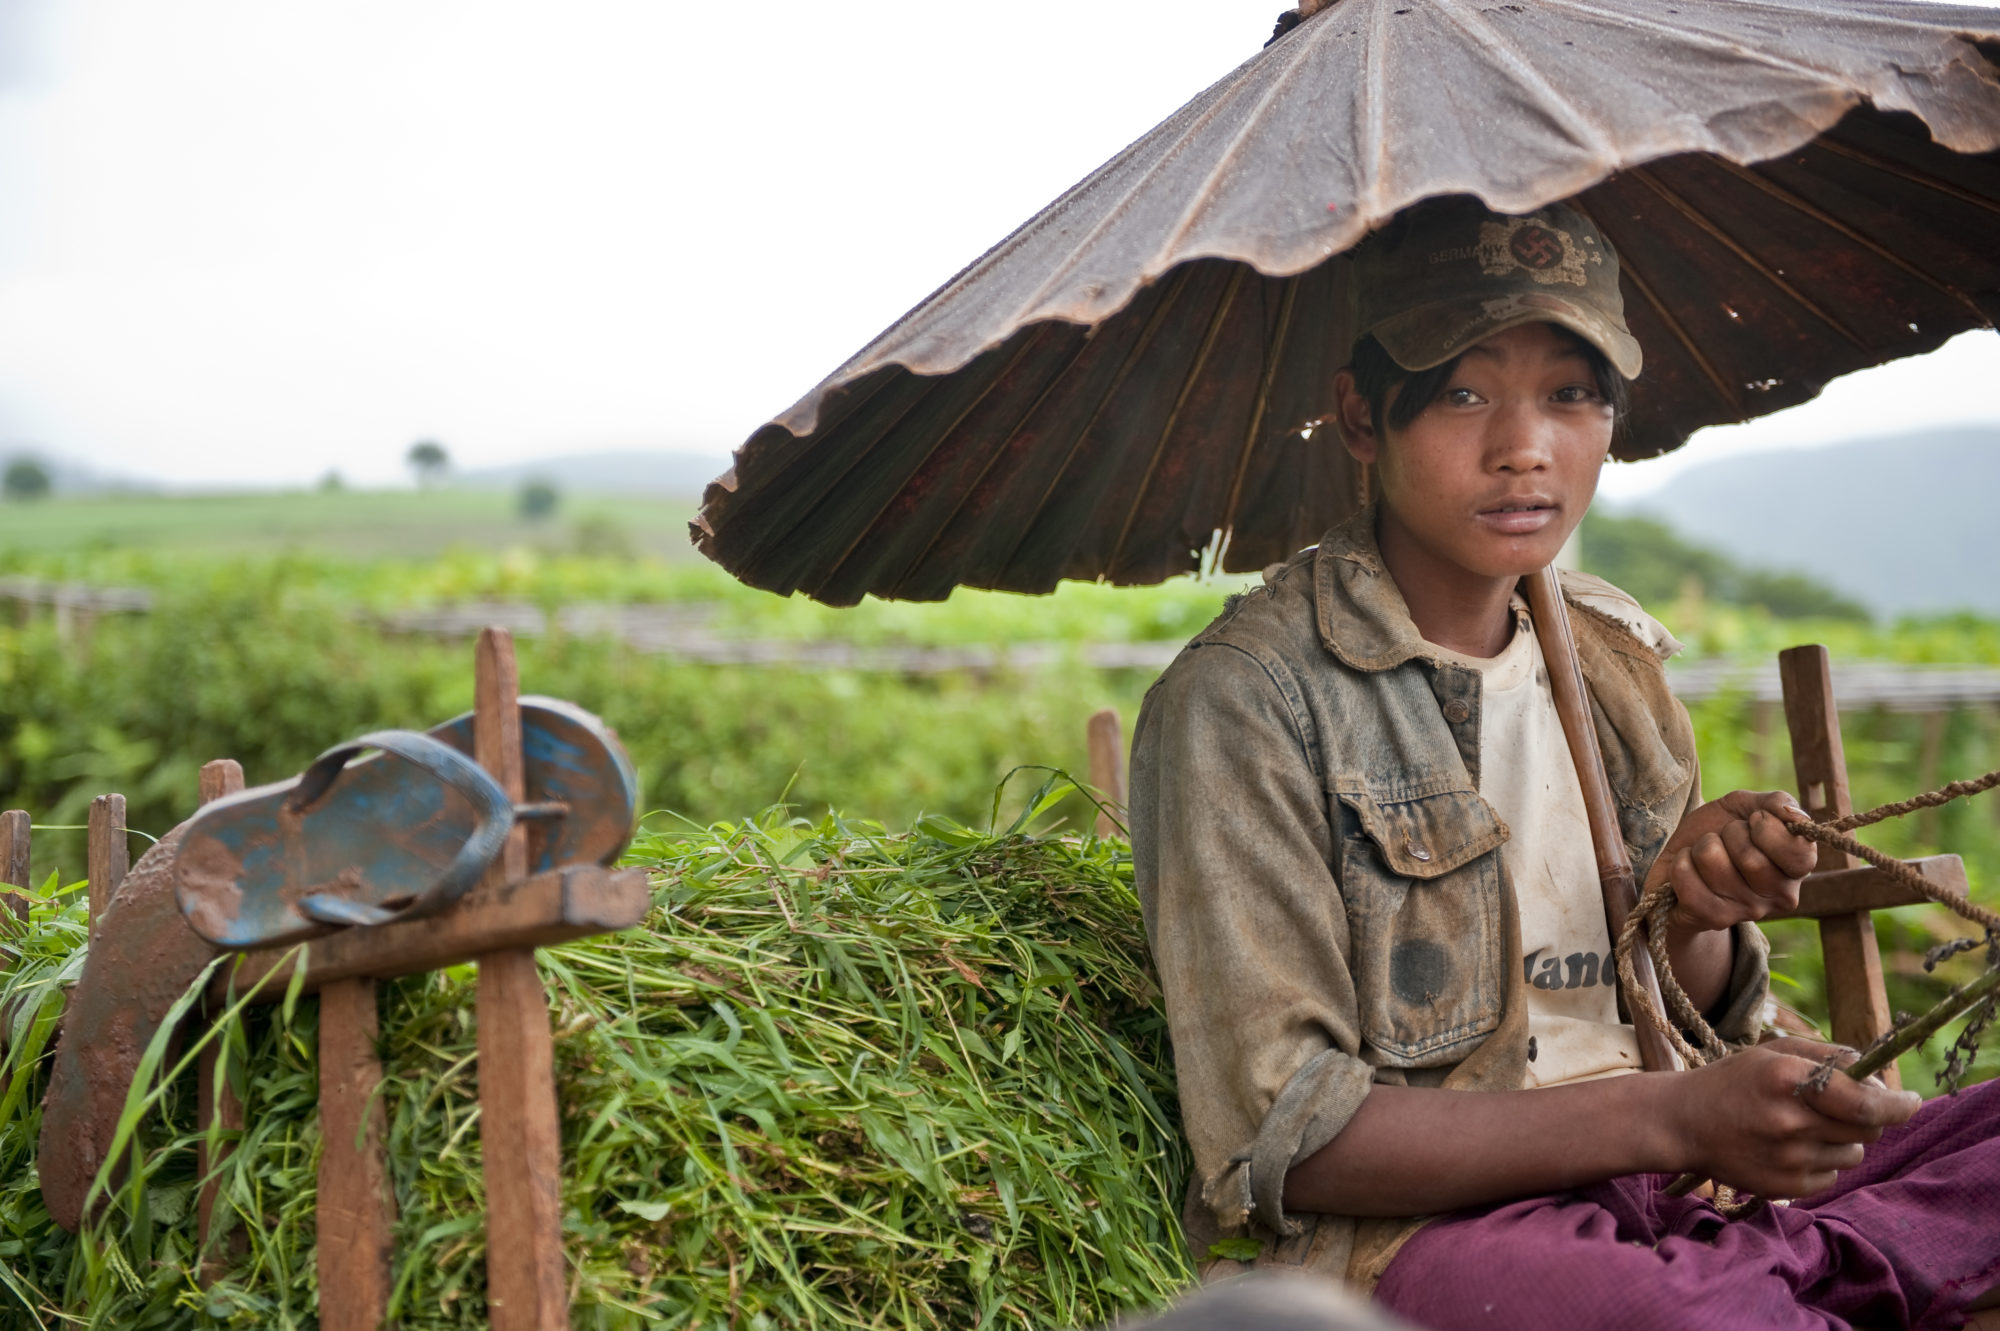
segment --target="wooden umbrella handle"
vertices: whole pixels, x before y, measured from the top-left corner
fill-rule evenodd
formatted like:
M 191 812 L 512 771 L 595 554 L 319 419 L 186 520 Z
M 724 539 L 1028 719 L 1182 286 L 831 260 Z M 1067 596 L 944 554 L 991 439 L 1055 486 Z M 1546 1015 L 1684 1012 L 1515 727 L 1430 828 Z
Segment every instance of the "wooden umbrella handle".
M 1616 813 L 1616 806 L 1591 715 L 1587 690 L 1556 570 L 1552 565 L 1524 579 L 1536 633 L 1549 674 L 1554 701 L 1582 791 L 1600 881 L 1610 938 L 1615 942 L 1638 899 L 1637 883 Z M 1681 1070 L 1683 1064 L 1663 1034 L 1647 1022 L 1634 1022 L 1643 1065 L 1648 1071 Z M 1643 948 L 1632 950 L 1635 973 L 1658 1012 L 1667 1011 L 1649 953 Z

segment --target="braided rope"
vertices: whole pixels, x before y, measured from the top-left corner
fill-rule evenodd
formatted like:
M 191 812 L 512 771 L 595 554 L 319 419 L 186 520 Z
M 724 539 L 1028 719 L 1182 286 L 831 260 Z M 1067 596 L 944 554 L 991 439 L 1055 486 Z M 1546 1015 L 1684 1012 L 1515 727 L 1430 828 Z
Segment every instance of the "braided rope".
M 1621 989 L 1636 1022 L 1645 1021 L 1666 1039 L 1687 1067 L 1702 1067 L 1710 1059 L 1688 1042 L 1683 1029 L 1694 1031 L 1704 1047 L 1720 1047 L 1719 1037 L 1692 1005 L 1664 957 L 1669 912 L 1677 900 L 1669 884 L 1663 884 L 1645 893 L 1637 905 L 1628 915 L 1615 944 L 1615 961 Z M 1655 972 L 1663 995 L 1677 1020 L 1671 1020 L 1654 1006 L 1645 986 L 1639 983 L 1632 957 L 1642 929 L 1646 930 L 1648 951 L 1653 955 Z
M 1851 814 L 1824 824 L 1814 824 L 1832 833 L 1842 833 L 1922 809 L 1934 807 L 2000 786 L 2000 770 L 1995 770 L 1980 777 L 1956 781 L 1934 791 L 1924 793 L 1905 801 L 1888 803 L 1862 813 Z
M 1728 1050 L 1674 976 L 1666 942 L 1676 896 L 1669 882 L 1663 882 L 1644 894 L 1629 914 L 1614 945 L 1618 977 L 1635 1021 L 1644 1020 L 1667 1039 L 1688 1068 L 1700 1067 L 1727 1054 Z M 1937 790 L 1824 823 L 1787 823 L 1791 834 L 1842 850 L 1876 867 L 1897 884 L 1983 927 L 1989 942 L 2000 938 L 2000 914 L 1937 888 L 1906 863 L 1858 842 L 1849 833 L 1854 829 L 2000 787 L 2000 769 L 1977 778 L 1954 782 Z M 1633 957 L 1642 928 L 1668 1013 L 1661 1013 L 1637 978 Z M 1713 1204 L 1726 1220 L 1746 1215 L 1764 1204 L 1759 1197 L 1740 1195 L 1726 1184 L 1715 1183 Z M 1835 1064 L 1828 1059 L 1819 1075 L 1830 1075 Z
M 1691 1069 L 1726 1055 L 1727 1048 L 1689 998 L 1674 975 L 1666 946 L 1670 914 L 1678 899 L 1669 882 L 1664 881 L 1644 894 L 1627 918 L 1614 945 L 1618 978 L 1635 1021 L 1643 1020 L 1662 1034 Z M 1863 844 L 1848 834 L 1851 830 L 2000 787 L 2000 769 L 1976 778 L 1958 781 L 1915 797 L 1823 823 L 1786 823 L 1791 834 L 1844 851 L 1874 866 L 1893 881 L 1920 896 L 1943 906 L 1988 932 L 1989 937 L 2000 936 L 2000 913 L 1938 888 L 1908 864 Z M 1638 981 L 1632 958 L 1642 928 L 1668 1012 L 1660 1012 Z
M 1944 892 L 1908 864 L 1862 843 L 1838 829 L 1839 823 L 1831 824 L 1794 824 L 1789 826 L 1794 835 L 1836 848 L 1862 859 L 1882 871 L 1896 883 L 1950 909 L 1961 917 L 1989 931 L 2000 932 L 2000 914 L 1960 896 Z M 1934 807 L 1934 804 L 1918 804 L 1911 802 L 1915 807 Z M 1978 788 L 1982 790 L 2000 782 L 1992 782 Z M 1988 775 L 2000 778 L 2000 771 Z

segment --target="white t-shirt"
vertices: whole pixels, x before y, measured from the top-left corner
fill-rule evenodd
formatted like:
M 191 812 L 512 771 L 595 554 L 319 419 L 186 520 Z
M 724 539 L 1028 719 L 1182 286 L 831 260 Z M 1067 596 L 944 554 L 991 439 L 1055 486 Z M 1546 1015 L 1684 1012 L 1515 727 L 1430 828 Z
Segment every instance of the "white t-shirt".
M 1538 1087 L 1639 1071 L 1642 1067 L 1633 1028 L 1618 1015 L 1615 967 L 1582 792 L 1554 704 L 1549 678 L 1525 602 L 1515 598 L 1515 635 L 1497 657 L 1486 660 L 1440 651 L 1440 655 L 1483 673 L 1479 790 L 1512 830 L 1503 852 L 1518 900 L 1530 1033 L 1527 1086 Z M 1628 625 L 1664 659 L 1680 646 L 1635 603 L 1609 584 L 1595 579 L 1580 600 Z

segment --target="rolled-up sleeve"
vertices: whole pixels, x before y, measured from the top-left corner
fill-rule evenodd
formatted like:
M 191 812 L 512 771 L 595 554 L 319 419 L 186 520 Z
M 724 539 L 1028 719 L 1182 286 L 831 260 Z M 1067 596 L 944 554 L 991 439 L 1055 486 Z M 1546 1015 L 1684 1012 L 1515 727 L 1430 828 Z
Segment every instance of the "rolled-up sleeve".
M 1744 921 L 1733 928 L 1734 954 L 1730 982 L 1711 1025 L 1725 1045 L 1740 1046 L 1755 1044 L 1764 1032 L 1770 989 L 1769 944 L 1759 925 Z
M 1170 1020 L 1184 1122 L 1208 1207 L 1223 1228 L 1250 1218 L 1283 1233 L 1282 1193 L 1285 1171 L 1329 1142 L 1357 1112 L 1373 1081 L 1373 1069 L 1357 1055 L 1360 1045 L 1347 916 L 1332 864 L 1333 830 L 1306 720 L 1281 683 L 1256 657 L 1231 644 L 1210 641 L 1184 651 L 1148 696 L 1136 726 L 1131 771 L 1131 806 L 1136 882 Z

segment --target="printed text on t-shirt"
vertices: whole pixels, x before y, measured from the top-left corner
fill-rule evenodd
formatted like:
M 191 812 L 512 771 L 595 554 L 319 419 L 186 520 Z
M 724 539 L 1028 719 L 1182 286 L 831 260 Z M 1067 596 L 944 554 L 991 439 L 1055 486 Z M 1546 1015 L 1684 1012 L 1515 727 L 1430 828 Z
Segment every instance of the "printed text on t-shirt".
M 1601 957 L 1593 953 L 1573 953 L 1560 958 L 1554 955 L 1542 957 L 1543 949 L 1538 948 L 1524 957 L 1524 980 L 1543 990 L 1588 988 L 1599 985 L 1616 985 L 1616 972 L 1613 955 L 1608 953 Z M 1537 958 L 1541 958 L 1539 971 L 1537 967 Z

